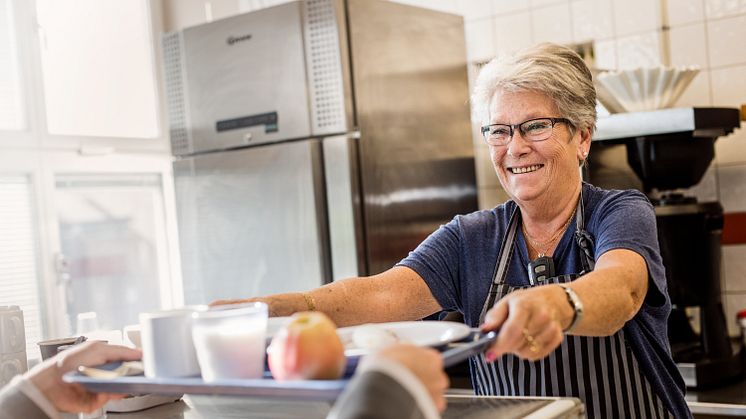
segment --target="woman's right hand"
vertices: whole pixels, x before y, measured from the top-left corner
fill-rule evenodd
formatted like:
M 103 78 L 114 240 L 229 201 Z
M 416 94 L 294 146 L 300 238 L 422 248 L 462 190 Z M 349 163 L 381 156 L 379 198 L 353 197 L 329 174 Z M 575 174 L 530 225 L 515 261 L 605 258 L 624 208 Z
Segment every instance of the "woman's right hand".
M 492 361 L 507 353 L 512 353 L 521 358 L 534 361 L 544 358 L 554 351 L 561 343 L 563 339 L 562 326 L 560 322 L 560 308 L 571 311 L 563 290 L 557 285 L 535 287 L 528 289 L 511 292 L 496 303 L 485 315 L 485 322 L 479 328 L 484 332 L 495 330 L 499 330 L 498 338 L 486 353 L 487 360 Z

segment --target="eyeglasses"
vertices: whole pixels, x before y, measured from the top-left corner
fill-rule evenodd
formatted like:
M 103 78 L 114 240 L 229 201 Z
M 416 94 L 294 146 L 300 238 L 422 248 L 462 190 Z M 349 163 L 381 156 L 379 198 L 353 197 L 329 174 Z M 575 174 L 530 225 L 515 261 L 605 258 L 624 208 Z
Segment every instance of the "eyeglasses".
M 481 127 L 481 131 L 486 142 L 492 146 L 503 146 L 508 144 L 512 138 L 516 129 L 520 132 L 523 138 L 529 141 L 536 142 L 545 140 L 550 137 L 555 123 L 564 123 L 572 126 L 571 121 L 565 118 L 537 118 L 525 121 L 521 123 L 512 125 L 508 124 L 493 124 Z

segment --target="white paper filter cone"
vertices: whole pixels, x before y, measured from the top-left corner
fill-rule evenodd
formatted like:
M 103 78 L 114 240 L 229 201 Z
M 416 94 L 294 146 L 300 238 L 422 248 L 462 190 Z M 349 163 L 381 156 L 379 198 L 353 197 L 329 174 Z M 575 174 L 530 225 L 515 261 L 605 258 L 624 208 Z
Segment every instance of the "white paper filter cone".
M 680 97 L 699 71 L 697 67 L 682 67 L 678 68 L 664 67 L 657 68 L 640 68 L 629 70 L 602 72 L 596 78 L 600 100 L 605 105 L 611 103 L 606 109 L 613 113 L 622 111 L 627 112 L 645 111 L 672 107 Z

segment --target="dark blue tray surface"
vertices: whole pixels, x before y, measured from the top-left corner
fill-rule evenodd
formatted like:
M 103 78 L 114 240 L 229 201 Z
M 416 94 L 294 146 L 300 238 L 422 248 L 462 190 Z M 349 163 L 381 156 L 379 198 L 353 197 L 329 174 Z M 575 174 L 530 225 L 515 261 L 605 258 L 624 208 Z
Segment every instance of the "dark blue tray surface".
M 94 392 L 107 392 L 137 394 L 189 394 L 230 395 L 282 398 L 290 398 L 298 400 L 334 400 L 344 389 L 349 379 L 333 380 L 312 380 L 278 381 L 273 379 L 269 373 L 265 373 L 265 377 L 261 379 L 234 379 L 205 382 L 200 376 L 179 378 L 148 378 L 143 375 L 122 377 L 111 379 L 94 378 L 83 375 L 77 372 L 73 372 L 64 375 L 64 381 L 79 384 Z M 102 367 L 116 367 L 116 362 Z
M 64 377 L 64 381 L 84 385 L 89 391 L 135 394 L 179 394 L 235 395 L 260 397 L 283 398 L 298 400 L 333 401 L 344 390 L 357 364 L 358 358 L 348 358 L 348 366 L 343 379 L 337 380 L 313 380 L 275 381 L 269 372 L 265 371 L 264 377 L 260 379 L 234 379 L 205 382 L 200 376 L 180 378 L 149 378 L 142 375 L 122 377 L 112 379 L 92 378 L 76 372 L 67 373 Z M 496 333 L 482 334 L 475 331 L 465 340 L 440 348 L 443 352 L 445 366 L 451 366 L 485 350 L 496 337 Z M 110 363 L 97 368 L 114 369 L 121 363 Z

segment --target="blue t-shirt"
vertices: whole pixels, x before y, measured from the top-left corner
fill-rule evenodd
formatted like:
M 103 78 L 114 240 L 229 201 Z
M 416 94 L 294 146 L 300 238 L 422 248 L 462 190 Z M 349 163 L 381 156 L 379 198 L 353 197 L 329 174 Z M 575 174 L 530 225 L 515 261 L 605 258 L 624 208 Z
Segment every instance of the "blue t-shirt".
M 649 282 L 648 292 L 641 308 L 633 318 L 624 325 L 625 335 L 644 373 L 654 390 L 670 411 L 678 418 L 691 416 L 684 398 L 684 382 L 671 357 L 667 333 L 667 321 L 671 306 L 667 291 L 665 272 L 659 250 L 654 209 L 646 197 L 638 191 L 604 190 L 583 182 L 583 192 L 585 229 L 593 238 L 595 259 L 612 249 L 629 249 L 641 255 L 647 263 Z M 512 200 L 491 209 L 458 216 L 432 234 L 398 264 L 413 269 L 424 279 L 436 299 L 444 310 L 461 312 L 467 324 L 476 327 L 493 278 L 501 243 L 516 205 Z M 581 273 L 582 269 L 579 247 L 574 239 L 576 224 L 574 219 L 558 244 L 553 256 L 557 275 Z M 527 267 L 529 257 L 521 229 L 516 233 L 516 242 L 507 272 L 506 281 L 511 286 L 529 286 Z

